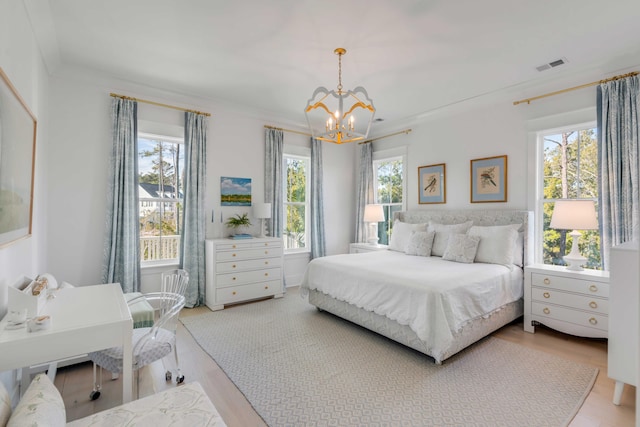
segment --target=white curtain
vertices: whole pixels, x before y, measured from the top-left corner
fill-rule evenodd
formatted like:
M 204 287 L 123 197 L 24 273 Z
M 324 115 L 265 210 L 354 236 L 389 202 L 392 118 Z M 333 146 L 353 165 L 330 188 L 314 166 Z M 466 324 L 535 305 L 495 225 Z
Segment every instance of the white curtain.
M 183 200 L 183 223 L 180 250 L 180 266 L 189 273 L 189 281 L 185 296 L 185 307 L 193 307 L 204 304 L 205 294 L 205 239 L 206 223 L 205 206 L 206 184 L 206 148 L 208 121 L 206 115 L 189 112 L 186 112 L 184 133 L 185 151 L 184 191 Z
M 124 292 L 138 292 L 140 288 L 140 266 L 139 227 L 137 152 L 137 101 L 114 97 L 112 101 L 111 115 L 112 121 L 112 152 L 110 162 L 110 174 L 107 192 L 107 215 L 106 219 L 102 279 L 102 283 L 120 283 Z
M 364 222 L 364 211 L 366 205 L 374 202 L 373 177 L 373 148 L 371 143 L 361 144 L 360 154 L 359 171 L 357 184 L 356 217 L 355 231 L 356 230 L 355 242 L 366 242 L 367 236 L 366 224 Z
M 323 162 L 322 155 L 322 141 L 311 138 L 311 157 L 310 188 L 311 198 L 310 202 L 311 216 L 311 230 L 310 234 L 311 244 L 311 258 L 324 257 L 326 250 L 324 228 L 323 188 L 322 183 L 323 179 L 322 166 Z

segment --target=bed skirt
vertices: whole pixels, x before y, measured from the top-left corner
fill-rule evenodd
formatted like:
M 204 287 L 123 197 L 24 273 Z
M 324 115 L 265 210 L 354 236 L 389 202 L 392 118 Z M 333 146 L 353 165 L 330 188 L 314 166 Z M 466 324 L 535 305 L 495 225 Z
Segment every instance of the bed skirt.
M 337 300 L 321 292 L 314 290 L 309 290 L 308 302 L 319 309 L 323 310 L 380 334 L 386 337 L 434 358 L 436 363 L 440 363 L 463 349 L 523 315 L 523 299 L 505 305 L 486 318 L 479 318 L 465 325 L 462 330 L 454 335 L 454 340 L 448 348 L 439 349 L 433 348 L 426 342 L 422 340 L 406 325 L 402 325 L 384 316 L 354 306 L 343 301 Z

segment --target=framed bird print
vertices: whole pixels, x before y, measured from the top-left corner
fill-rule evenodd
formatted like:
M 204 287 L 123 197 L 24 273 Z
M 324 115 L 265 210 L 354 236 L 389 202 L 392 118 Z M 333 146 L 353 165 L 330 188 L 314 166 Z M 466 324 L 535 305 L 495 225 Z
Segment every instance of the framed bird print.
M 445 183 L 446 167 L 444 163 L 442 164 L 438 164 L 426 166 L 422 166 L 418 168 L 419 181 L 419 204 L 429 204 L 446 203 L 446 181 Z
M 470 160 L 470 184 L 471 190 L 470 195 L 471 203 L 498 202 L 507 202 L 507 155 Z

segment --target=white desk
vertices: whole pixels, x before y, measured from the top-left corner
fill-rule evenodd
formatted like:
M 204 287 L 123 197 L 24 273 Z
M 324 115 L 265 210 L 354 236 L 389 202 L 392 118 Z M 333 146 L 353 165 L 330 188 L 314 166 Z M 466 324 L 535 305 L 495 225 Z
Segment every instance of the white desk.
M 105 284 L 64 289 L 55 292 L 56 297 L 48 301 L 41 314 L 47 314 L 51 316 L 52 327 L 47 330 L 28 333 L 25 328 L 14 330 L 5 330 L 6 318 L 0 322 L 0 371 L 16 369 L 62 359 L 112 347 L 122 346 L 124 351 L 122 381 L 123 379 L 123 404 L 132 400 L 132 319 L 121 288 L 119 284 Z

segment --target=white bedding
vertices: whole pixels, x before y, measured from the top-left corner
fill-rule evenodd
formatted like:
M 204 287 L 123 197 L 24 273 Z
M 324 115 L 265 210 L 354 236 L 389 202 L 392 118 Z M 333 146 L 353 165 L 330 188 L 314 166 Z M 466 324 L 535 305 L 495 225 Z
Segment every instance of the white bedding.
M 420 339 L 428 342 L 437 348 L 446 348 L 453 341 L 454 335 L 468 322 L 479 317 L 487 316 L 504 305 L 523 297 L 523 271 L 520 267 L 480 263 L 465 264 L 443 260 L 439 257 L 409 256 L 395 251 L 378 251 L 360 254 L 338 255 L 314 259 L 308 266 L 301 285 L 302 289 L 313 289 L 345 302 L 386 317 L 412 329 Z

